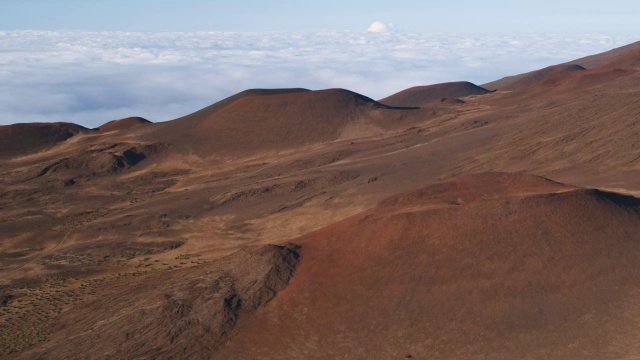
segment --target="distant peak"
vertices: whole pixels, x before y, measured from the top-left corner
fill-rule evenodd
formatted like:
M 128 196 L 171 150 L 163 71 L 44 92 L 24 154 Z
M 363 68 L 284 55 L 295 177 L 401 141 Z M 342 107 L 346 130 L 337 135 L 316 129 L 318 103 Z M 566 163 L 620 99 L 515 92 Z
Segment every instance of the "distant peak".
M 284 94 L 307 92 L 312 91 L 304 88 L 276 88 L 272 89 L 260 88 L 251 88 L 253 89 L 248 89 L 234 95 L 234 96 L 264 96 Z
M 97 130 L 106 132 L 109 131 L 116 131 L 128 129 L 142 125 L 151 124 L 152 122 L 144 118 L 140 117 L 130 117 L 126 118 L 115 120 L 110 121 L 97 128 Z
M 383 99 L 379 100 L 380 103 L 391 106 L 402 107 L 422 107 L 435 102 L 440 102 L 446 98 L 452 98 L 454 99 L 474 95 L 482 95 L 490 92 L 490 91 L 467 81 L 460 81 L 458 82 L 451 82 L 422 86 L 415 86 L 399 92 Z

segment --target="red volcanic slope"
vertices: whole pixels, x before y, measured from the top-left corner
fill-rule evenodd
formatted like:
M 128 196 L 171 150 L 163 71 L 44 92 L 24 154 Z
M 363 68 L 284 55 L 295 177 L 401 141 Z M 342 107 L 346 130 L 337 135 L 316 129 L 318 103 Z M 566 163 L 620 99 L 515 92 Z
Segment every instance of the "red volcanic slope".
M 149 134 L 156 141 L 183 144 L 191 149 L 211 154 L 245 154 L 265 150 L 283 149 L 347 137 L 350 129 L 358 128 L 358 136 L 366 136 L 368 132 L 374 133 L 407 125 L 398 120 L 406 110 L 395 110 L 359 94 L 344 89 L 334 89 L 315 91 L 306 91 L 301 89 L 285 90 L 272 91 L 262 94 L 242 93 L 190 115 L 156 126 L 156 130 Z
M 23 156 L 47 149 L 75 135 L 89 130 L 81 126 L 69 123 L 24 123 L 2 126 L 0 126 L 0 159 L 6 159 L 19 156 Z
M 610 65 L 553 75 L 521 90 L 469 98 L 465 106 L 435 106 L 420 110 L 400 110 L 345 90 L 251 90 L 175 121 L 141 127 L 127 133 L 94 131 L 38 155 L 1 161 L 0 249 L 0 354 L 21 358 L 129 357 L 250 358 L 495 358 L 633 358 L 640 354 L 640 283 L 640 200 L 629 196 L 569 186 L 525 174 L 483 173 L 416 189 L 418 183 L 491 170 L 536 172 L 571 182 L 638 191 L 640 167 L 638 133 L 639 85 L 632 52 L 607 61 Z M 23 154 L 64 141 L 76 131 L 68 124 L 0 127 L 1 137 Z M 301 234 L 292 245 L 249 250 L 249 246 L 273 241 L 284 243 Z M 385 198 L 375 207 L 355 215 L 374 201 Z M 220 258 L 232 249 L 240 249 L 236 255 Z M 284 156 L 271 156 L 281 149 L 290 149 Z M 359 141 L 331 141 L 360 136 Z M 236 162 L 236 154 L 251 156 Z M 330 222 L 334 225 L 307 234 Z
M 617 48 L 613 49 L 609 51 L 594 55 L 589 56 L 572 61 L 566 64 L 576 64 L 584 67 L 588 69 L 600 66 L 611 59 L 630 52 L 635 51 L 640 49 L 640 41 L 634 43 Z
M 578 70 L 581 68 L 590 69 L 601 66 L 615 58 L 622 56 L 634 56 L 632 54 L 640 50 L 640 42 L 636 42 L 631 44 L 617 48 L 598 54 L 582 58 L 569 62 L 547 68 L 547 70 L 556 68 L 556 74 L 550 74 L 553 76 Z M 483 85 L 482 86 L 488 89 L 495 90 L 504 90 L 513 84 L 518 82 L 524 78 L 534 76 L 539 72 L 546 69 L 543 69 L 513 76 L 509 76 Z M 625 66 L 617 66 L 620 67 L 627 67 Z M 638 67 L 636 65 L 632 67 Z
M 255 316 L 241 319 L 237 334 L 218 355 L 222 358 L 279 358 L 298 359 L 321 358 L 402 358 L 408 354 L 416 358 L 543 358 L 551 354 L 557 358 L 579 358 L 586 353 L 595 358 L 623 357 L 638 338 L 637 323 L 640 319 L 635 300 L 640 289 L 637 279 L 640 274 L 640 200 L 597 190 L 577 189 L 532 176 L 507 174 L 480 174 L 398 195 L 381 202 L 376 208 L 295 240 L 303 248 L 301 265 L 287 288 Z
M 241 98 L 252 96 L 265 96 L 285 94 L 292 94 L 302 92 L 308 92 L 312 90 L 301 88 L 283 88 L 281 89 L 249 89 L 226 98 L 211 105 L 186 116 L 173 120 L 175 121 L 179 121 L 183 119 L 204 118 L 212 116 L 214 113 Z
M 511 91 L 521 89 L 526 89 L 526 88 L 544 81 L 553 77 L 573 72 L 586 70 L 585 68 L 579 65 L 566 65 L 562 64 L 553 66 L 523 74 L 508 77 L 482 85 L 485 87 L 492 90 L 506 90 Z
M 587 71 L 570 73 L 547 79 L 540 83 L 536 84 L 530 88 L 532 91 L 539 90 L 546 91 L 549 87 L 553 87 L 557 90 L 566 92 L 585 89 L 605 85 L 611 85 L 613 81 L 624 79 L 631 75 L 631 71 L 615 68 L 598 67 Z
M 500 80 L 493 83 L 499 86 L 505 85 L 499 90 L 520 90 L 519 96 L 524 98 L 535 95 L 549 96 L 548 92 L 552 87 L 556 94 L 588 89 L 595 87 L 611 87 L 620 82 L 628 82 L 632 80 L 632 76 L 640 66 L 640 49 L 629 51 L 620 55 L 610 58 L 600 65 L 589 69 L 585 69 L 578 65 L 560 65 L 554 66 L 530 73 Z
M 380 100 L 379 102 L 390 106 L 401 107 L 421 107 L 436 101 L 440 101 L 447 98 L 456 98 L 474 95 L 482 95 L 491 91 L 468 82 L 451 82 L 425 86 L 413 87 L 402 91 Z
M 605 68 L 611 68 L 632 69 L 636 69 L 640 68 L 640 48 L 634 50 L 628 51 L 605 62 L 598 67 Z
M 114 120 L 110 121 L 100 126 L 97 130 L 104 132 L 114 131 L 129 130 L 141 126 L 153 123 L 148 120 L 141 117 L 129 117 L 124 119 Z

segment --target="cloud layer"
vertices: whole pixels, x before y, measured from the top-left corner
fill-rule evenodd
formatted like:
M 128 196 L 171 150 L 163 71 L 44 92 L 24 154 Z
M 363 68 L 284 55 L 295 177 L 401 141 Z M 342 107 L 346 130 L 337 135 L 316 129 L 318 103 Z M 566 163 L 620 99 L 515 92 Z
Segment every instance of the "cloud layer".
M 247 88 L 303 87 L 313 89 L 341 87 L 378 99 L 412 86 L 451 81 L 466 80 L 481 84 L 492 80 L 585 56 L 636 41 L 632 35 L 592 35 L 569 36 L 542 34 L 528 34 L 504 36 L 451 34 L 416 34 L 395 32 L 377 33 L 336 32 L 314 33 L 229 33 L 225 32 L 171 33 L 0 31 L 0 124 L 43 121 L 64 121 L 94 127 L 111 120 L 131 116 L 141 116 L 154 121 L 165 121 L 187 114 Z

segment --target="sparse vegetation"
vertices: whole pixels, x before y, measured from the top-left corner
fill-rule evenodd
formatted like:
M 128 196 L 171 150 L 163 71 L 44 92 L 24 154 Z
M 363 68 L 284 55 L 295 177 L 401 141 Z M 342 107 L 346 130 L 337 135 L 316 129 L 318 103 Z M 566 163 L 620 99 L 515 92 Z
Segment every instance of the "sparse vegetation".
M 199 257 L 201 256 L 200 254 L 196 254 L 184 253 L 185 254 L 181 254 L 175 257 L 176 260 L 187 260 L 193 258 Z
M 96 220 L 108 214 L 115 210 L 108 208 L 97 208 L 90 211 L 84 211 L 71 216 L 69 220 L 59 225 L 54 226 L 51 230 L 58 232 L 66 232 L 74 229 L 78 227 L 83 226 Z
M 83 284 L 76 290 L 69 289 L 67 282 L 54 280 L 41 287 L 14 289 L 11 300 L 0 310 L 0 355 L 10 355 L 21 351 L 39 342 L 45 341 L 53 319 L 64 309 L 75 304 L 89 289 Z
M 47 278 L 45 282 L 39 286 L 14 288 L 10 294 L 1 295 L 2 300 L 0 308 L 0 356 L 16 354 L 33 345 L 46 340 L 52 324 L 58 315 L 66 309 L 72 308 L 79 302 L 92 297 L 96 295 L 98 287 L 106 281 L 136 277 L 155 272 L 169 271 L 178 268 L 177 266 L 170 266 L 163 268 L 153 268 L 149 270 L 119 273 L 115 275 L 83 280 Z M 150 261 L 151 257 L 146 257 L 142 261 Z M 149 263 L 145 267 L 153 265 Z

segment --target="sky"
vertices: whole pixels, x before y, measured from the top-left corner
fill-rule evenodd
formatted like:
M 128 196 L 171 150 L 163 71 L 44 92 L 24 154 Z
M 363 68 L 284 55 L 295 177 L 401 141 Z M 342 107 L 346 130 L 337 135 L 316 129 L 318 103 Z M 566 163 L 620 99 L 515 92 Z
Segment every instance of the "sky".
M 398 30 L 414 32 L 509 32 L 537 31 L 568 32 L 630 32 L 637 26 L 640 3 L 636 0 L 583 1 L 571 0 L 509 0 L 478 1 L 474 0 L 431 0 L 427 1 L 387 0 L 278 0 L 109 0 L 0 0 L 0 29 L 119 31 L 336 31 L 365 29 L 373 21 L 393 23 Z
M 464 80 L 478 84 L 590 55 L 640 40 L 640 33 L 633 17 L 640 12 L 640 2 L 610 0 L 605 3 L 566 1 L 492 1 L 482 5 L 477 1 L 344 1 L 316 1 L 92 0 L 0 0 L 0 123 L 65 121 L 94 128 L 110 120 L 139 115 L 154 121 L 165 121 L 185 115 L 248 88 L 304 87 L 309 89 L 346 88 L 377 100 L 412 86 Z

